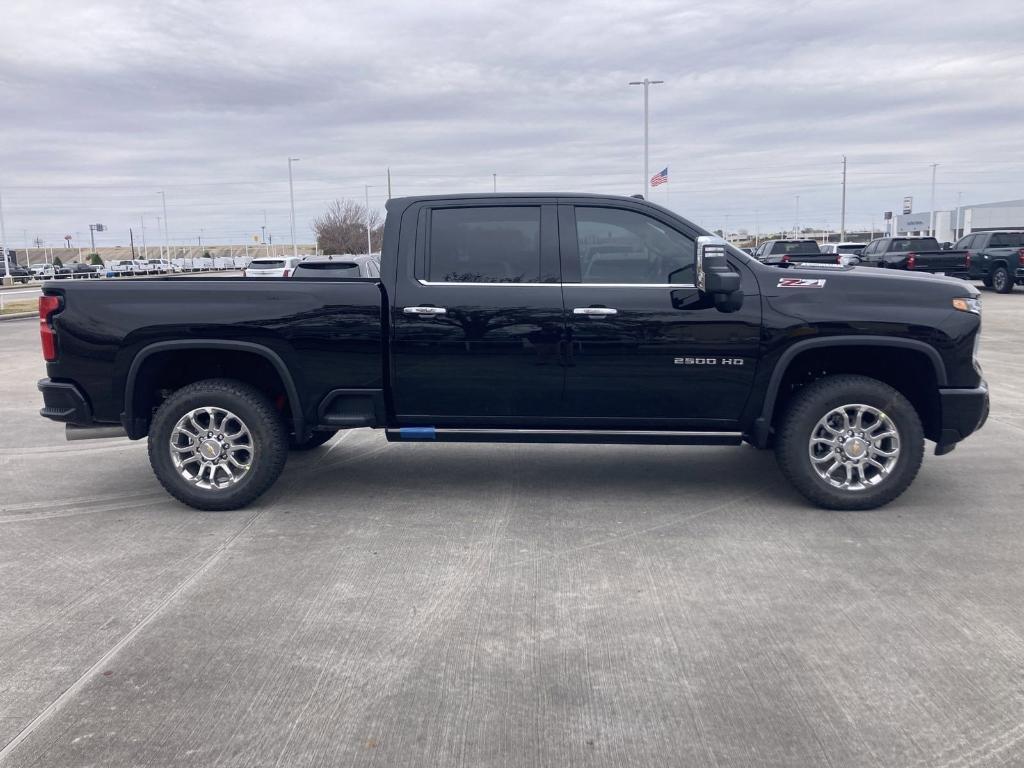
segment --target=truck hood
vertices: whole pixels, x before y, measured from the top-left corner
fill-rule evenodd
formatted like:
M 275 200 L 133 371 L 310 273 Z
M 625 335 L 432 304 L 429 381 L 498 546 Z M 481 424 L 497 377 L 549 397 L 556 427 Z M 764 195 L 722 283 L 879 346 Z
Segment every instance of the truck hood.
M 845 267 L 836 267 L 825 265 L 803 264 L 786 268 L 768 268 L 758 275 L 766 294 L 775 294 L 796 289 L 785 287 L 782 281 L 786 278 L 817 281 L 826 281 L 823 287 L 851 293 L 851 298 L 867 293 L 876 296 L 888 297 L 895 301 L 902 299 L 912 302 L 914 298 L 931 299 L 942 297 L 979 297 L 981 292 L 972 284 L 959 278 L 933 275 L 926 273 L 865 266 Z

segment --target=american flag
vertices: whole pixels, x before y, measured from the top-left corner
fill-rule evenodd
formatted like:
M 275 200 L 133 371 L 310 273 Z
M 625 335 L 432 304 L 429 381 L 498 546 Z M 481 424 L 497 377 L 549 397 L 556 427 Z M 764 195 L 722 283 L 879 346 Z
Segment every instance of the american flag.
M 667 167 L 651 177 L 650 183 L 651 187 L 655 187 L 661 184 L 668 182 L 668 169 Z

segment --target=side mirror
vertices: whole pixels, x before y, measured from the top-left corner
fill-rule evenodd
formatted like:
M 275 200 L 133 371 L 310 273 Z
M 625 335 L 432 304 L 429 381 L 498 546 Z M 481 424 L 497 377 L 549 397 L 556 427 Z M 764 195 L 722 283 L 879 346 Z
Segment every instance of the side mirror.
M 703 294 L 712 296 L 719 311 L 730 312 L 738 310 L 742 304 L 741 277 L 739 273 L 731 269 L 726 258 L 726 246 L 720 239 L 708 236 L 700 236 L 697 242 L 696 287 Z

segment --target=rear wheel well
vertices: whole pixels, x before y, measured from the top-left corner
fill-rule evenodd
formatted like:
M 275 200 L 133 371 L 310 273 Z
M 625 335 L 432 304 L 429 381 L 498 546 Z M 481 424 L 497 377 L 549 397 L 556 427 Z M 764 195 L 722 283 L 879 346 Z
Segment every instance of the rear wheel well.
M 915 408 L 921 420 L 926 438 L 936 441 L 941 433 L 941 406 L 935 369 L 929 357 L 922 352 L 900 347 L 842 346 L 810 349 L 796 355 L 787 367 L 778 390 L 772 414 L 772 426 L 776 428 L 795 393 L 808 384 L 829 375 L 842 374 L 859 374 L 879 380 L 891 386 L 905 396 Z
M 285 421 L 289 431 L 293 430 L 293 415 L 287 387 L 272 362 L 256 352 L 218 348 L 183 349 L 159 351 L 147 356 L 137 369 L 130 395 L 131 401 L 131 422 L 127 427 L 132 438 L 147 435 L 154 412 L 173 392 L 195 382 L 207 379 L 231 379 L 251 385 L 267 396 Z

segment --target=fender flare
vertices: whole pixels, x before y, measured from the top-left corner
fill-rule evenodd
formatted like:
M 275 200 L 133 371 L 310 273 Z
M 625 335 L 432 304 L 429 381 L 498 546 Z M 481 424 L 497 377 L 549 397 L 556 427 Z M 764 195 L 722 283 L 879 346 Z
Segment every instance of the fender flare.
M 151 356 L 162 352 L 195 349 L 218 349 L 247 352 L 258 355 L 270 362 L 282 380 L 291 409 L 295 434 L 302 436 L 305 432 L 305 419 L 299 394 L 287 365 L 276 352 L 264 345 L 252 342 L 218 339 L 198 339 L 194 340 L 172 340 L 152 343 L 140 349 L 131 362 L 125 383 L 124 398 L 124 410 L 121 420 L 130 437 L 136 439 L 144 436 L 140 429 L 134 429 L 139 421 L 134 414 L 134 393 L 137 376 L 144 362 Z
M 925 354 L 932 364 L 936 377 L 937 384 L 941 387 L 947 384 L 946 370 L 942 357 L 934 347 L 920 340 L 866 335 L 828 337 L 800 340 L 784 350 L 775 364 L 766 390 L 760 414 L 755 421 L 751 441 L 758 447 L 766 447 L 770 433 L 776 402 L 783 377 L 790 364 L 797 355 L 810 349 L 847 346 L 902 348 Z

